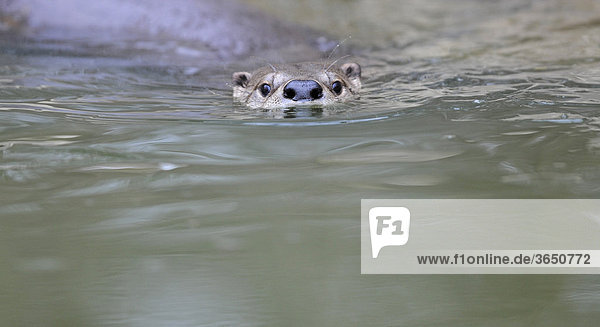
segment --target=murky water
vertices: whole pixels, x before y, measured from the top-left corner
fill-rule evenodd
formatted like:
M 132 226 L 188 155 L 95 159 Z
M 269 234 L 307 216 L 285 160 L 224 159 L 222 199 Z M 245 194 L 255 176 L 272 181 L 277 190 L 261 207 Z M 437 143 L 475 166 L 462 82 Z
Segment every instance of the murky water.
M 251 3 L 290 22 L 311 18 L 311 25 L 345 41 L 364 69 L 365 87 L 361 99 L 331 109 L 290 112 L 257 112 L 232 104 L 227 83 L 234 68 L 252 65 L 259 58 L 205 70 L 195 52 L 181 46 L 171 62 L 163 57 L 154 64 L 137 56 L 83 55 L 59 43 L 49 48 L 32 45 L 2 46 L 0 63 L 0 326 L 559 326 L 592 326 L 600 317 L 600 278 L 593 276 L 360 276 L 359 263 L 360 198 L 597 198 L 600 194 L 600 5 L 594 1 L 376 1 L 299 1 L 279 4 L 258 0 Z

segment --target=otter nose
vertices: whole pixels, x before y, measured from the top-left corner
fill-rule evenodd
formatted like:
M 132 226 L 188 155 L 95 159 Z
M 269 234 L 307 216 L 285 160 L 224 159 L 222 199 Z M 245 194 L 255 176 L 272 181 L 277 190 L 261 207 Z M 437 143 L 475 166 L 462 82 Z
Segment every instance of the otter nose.
M 323 96 L 323 89 L 316 81 L 312 80 L 291 80 L 285 87 L 283 91 L 283 96 L 294 101 L 310 101 L 318 99 Z

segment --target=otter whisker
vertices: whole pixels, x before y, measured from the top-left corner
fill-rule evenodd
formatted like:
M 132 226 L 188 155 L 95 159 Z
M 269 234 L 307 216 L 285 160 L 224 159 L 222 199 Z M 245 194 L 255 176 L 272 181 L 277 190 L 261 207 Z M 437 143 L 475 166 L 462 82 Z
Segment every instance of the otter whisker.
M 245 97 L 244 102 L 247 103 L 252 95 L 252 92 L 250 92 L 246 91 L 247 96 Z
M 331 51 L 326 60 L 323 66 L 323 70 L 325 67 L 326 62 L 330 60 L 333 55 L 341 45 L 349 39 L 351 38 L 351 35 L 348 35 L 348 36 L 338 43 L 337 44 Z M 325 71 L 327 71 L 326 69 Z
M 343 56 L 337 59 L 330 64 L 327 68 L 327 69 L 323 70 L 326 72 L 339 61 L 345 58 L 350 57 L 350 55 L 347 55 Z
M 217 93 L 211 90 L 207 87 L 204 87 L 205 90 L 212 94 L 216 96 L 217 95 L 218 95 Z

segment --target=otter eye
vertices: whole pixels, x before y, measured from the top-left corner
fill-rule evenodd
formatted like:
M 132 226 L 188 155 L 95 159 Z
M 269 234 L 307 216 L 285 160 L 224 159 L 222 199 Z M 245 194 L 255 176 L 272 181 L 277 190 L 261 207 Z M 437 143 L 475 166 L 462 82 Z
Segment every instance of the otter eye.
M 271 86 L 265 83 L 259 87 L 260 93 L 261 93 L 263 97 L 265 97 L 269 94 L 271 90 Z
M 332 85 L 332 89 L 335 94 L 337 95 L 341 94 L 342 90 L 342 83 L 339 81 L 335 81 Z

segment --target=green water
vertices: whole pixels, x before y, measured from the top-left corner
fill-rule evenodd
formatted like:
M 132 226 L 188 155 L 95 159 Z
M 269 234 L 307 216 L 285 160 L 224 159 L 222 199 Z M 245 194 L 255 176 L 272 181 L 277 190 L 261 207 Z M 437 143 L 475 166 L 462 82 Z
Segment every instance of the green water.
M 173 58 L 174 64 L 141 64 L 137 57 L 83 56 L 64 51 L 2 46 L 0 61 L 0 326 L 593 326 L 600 317 L 600 279 L 596 276 L 559 275 L 545 276 L 360 276 L 360 198 L 597 198 L 600 194 L 600 6 L 595 1 L 382 1 L 300 1 L 293 4 L 252 1 L 258 7 L 291 22 L 311 18 L 311 26 L 347 40 L 364 72 L 364 92 L 359 100 L 332 109 L 286 112 L 256 112 L 232 104 L 228 81 L 233 67 L 250 63 L 231 63 L 206 72 L 191 63 L 202 58 Z

